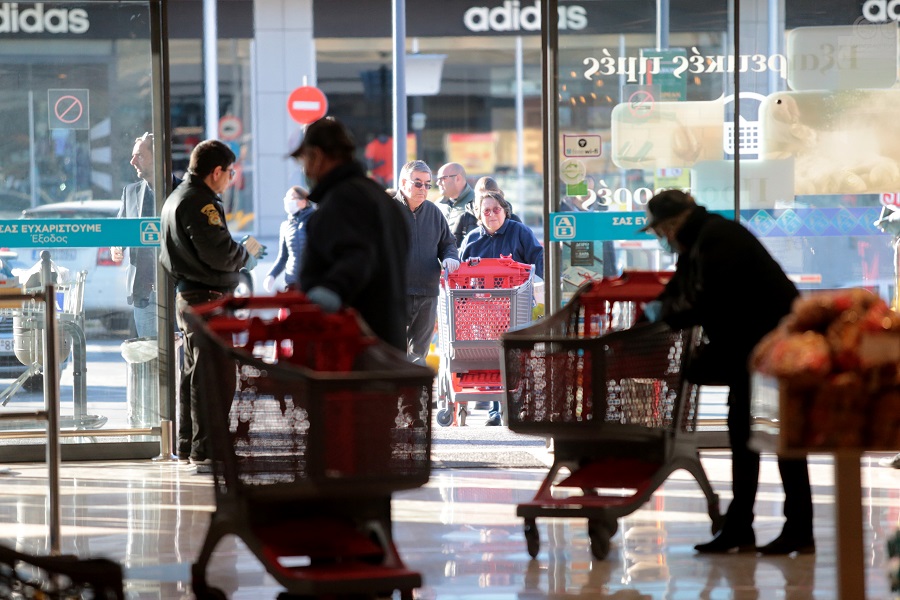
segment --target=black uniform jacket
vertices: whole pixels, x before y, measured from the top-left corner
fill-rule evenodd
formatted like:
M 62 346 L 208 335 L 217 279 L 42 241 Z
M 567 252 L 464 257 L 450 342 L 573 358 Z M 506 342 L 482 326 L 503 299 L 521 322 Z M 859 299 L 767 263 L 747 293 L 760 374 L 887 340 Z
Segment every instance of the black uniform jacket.
M 233 239 L 228 229 L 224 209 L 218 196 L 196 175 L 188 174 L 183 181 L 167 198 L 162 209 L 160 218 L 161 228 L 160 263 L 182 289 L 209 289 L 231 294 L 239 282 L 239 270 L 248 263 L 249 255 L 244 246 Z

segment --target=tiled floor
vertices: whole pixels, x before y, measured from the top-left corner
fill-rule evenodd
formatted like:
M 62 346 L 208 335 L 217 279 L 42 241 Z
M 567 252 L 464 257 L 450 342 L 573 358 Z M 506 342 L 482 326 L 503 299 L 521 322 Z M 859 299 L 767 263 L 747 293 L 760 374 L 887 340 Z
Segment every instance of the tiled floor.
M 837 599 L 833 468 L 828 457 L 813 457 L 811 467 L 816 513 L 817 555 L 791 558 L 758 558 L 752 555 L 696 556 L 691 546 L 710 537 L 704 498 L 692 478 L 681 472 L 674 474 L 646 506 L 621 520 L 607 560 L 592 561 L 584 519 L 539 519 L 542 547 L 536 561 L 529 558 L 515 504 L 531 498 L 545 471 L 534 469 L 478 470 L 435 470 L 427 487 L 395 495 L 393 506 L 395 539 L 407 566 L 423 573 L 425 584 L 416 594 L 419 599 L 477 599 L 610 598 L 623 599 Z M 189 571 L 203 540 L 213 504 L 212 479 L 184 464 L 147 462 L 65 463 L 62 472 L 63 552 L 113 558 L 125 567 L 128 598 L 191 599 Z M 887 576 L 886 541 L 895 531 L 900 513 L 900 471 L 878 466 L 879 455 L 863 456 L 864 550 L 867 599 L 891 599 Z M 46 469 L 40 464 L 13 465 L 0 482 L 0 542 L 29 553 L 47 553 L 46 498 Z M 232 599 L 276 598 L 279 588 L 240 542 L 229 536 L 219 546 L 210 565 L 210 578 Z M 755 525 L 760 544 L 779 534 L 782 497 L 775 461 L 770 455 L 764 461 Z M 729 464 L 727 453 L 716 452 L 703 455 L 709 477 L 727 507 Z

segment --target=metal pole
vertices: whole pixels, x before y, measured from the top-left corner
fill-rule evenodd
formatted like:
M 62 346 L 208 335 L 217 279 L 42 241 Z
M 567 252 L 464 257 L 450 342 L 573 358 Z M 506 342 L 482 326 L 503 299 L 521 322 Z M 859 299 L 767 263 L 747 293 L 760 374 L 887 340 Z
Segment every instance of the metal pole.
M 29 145 L 30 167 L 29 175 L 30 177 L 30 184 L 31 206 L 35 207 L 39 205 L 39 182 L 36 159 L 35 125 L 34 104 L 34 94 L 31 89 L 28 93 L 29 113 Z
M 739 128 L 740 108 L 740 69 L 734 68 L 734 110 L 733 114 L 734 156 L 734 188 L 735 192 L 734 199 L 734 221 L 740 222 L 741 197 L 740 180 L 740 132 Z M 740 54 L 740 0 L 733 0 L 734 57 L 736 62 Z
M 780 53 L 781 47 L 781 43 L 784 33 L 784 23 L 781 17 L 784 5 L 782 0 L 768 0 L 768 55 L 773 56 Z M 777 70 L 771 69 L 767 71 L 768 86 L 767 95 L 778 91 L 779 85 L 779 74 Z
M 517 156 L 517 198 L 520 203 L 524 202 L 525 189 L 524 174 L 524 101 L 523 82 L 524 78 L 523 73 L 523 41 L 522 36 L 516 36 L 515 51 L 515 113 Z
M 561 306 L 561 248 L 559 243 L 549 243 L 550 231 L 549 213 L 558 211 L 561 193 L 557 180 L 559 169 L 558 108 L 558 0 L 548 0 L 541 4 L 542 40 L 542 93 L 544 100 L 543 124 L 544 147 L 543 169 L 544 213 L 544 238 L 549 252 L 545 253 L 545 272 L 547 276 L 545 290 L 547 313 L 556 312 Z
M 396 186 L 399 182 L 399 171 L 407 161 L 407 150 L 406 146 L 407 134 L 407 99 L 405 81 L 405 53 L 406 31 L 405 0 L 393 0 L 392 8 L 393 20 L 393 96 L 394 100 L 393 115 L 393 181 Z
M 61 454 L 59 432 L 59 367 L 58 363 L 59 347 L 57 334 L 55 286 L 53 284 L 49 251 L 44 250 L 41 254 L 42 281 L 45 287 L 44 308 L 43 369 L 43 381 L 45 393 L 45 409 L 47 413 L 47 442 L 46 457 L 48 472 L 49 495 L 48 516 L 51 555 L 59 555 L 61 551 L 61 516 L 59 495 Z
M 158 82 L 153 87 L 154 164 L 163 166 L 155 170 L 155 190 L 156 214 L 160 213 L 172 185 L 171 140 L 169 61 L 167 2 L 158 1 L 150 4 L 151 24 L 151 45 L 153 81 Z M 162 420 L 175 419 L 176 392 L 175 369 L 176 352 L 174 336 L 170 334 L 174 329 L 174 293 L 169 290 L 172 285 L 164 269 L 156 268 L 158 359 L 159 412 Z M 169 438 L 170 445 L 160 451 L 171 456 L 174 448 Z
M 657 13 L 656 50 L 664 50 L 669 48 L 670 10 L 670 5 L 669 0 L 657 0 Z
M 203 43 L 205 98 L 205 135 L 207 139 L 216 139 L 218 134 L 219 106 L 218 75 L 217 40 L 217 9 L 216 0 L 203 0 Z

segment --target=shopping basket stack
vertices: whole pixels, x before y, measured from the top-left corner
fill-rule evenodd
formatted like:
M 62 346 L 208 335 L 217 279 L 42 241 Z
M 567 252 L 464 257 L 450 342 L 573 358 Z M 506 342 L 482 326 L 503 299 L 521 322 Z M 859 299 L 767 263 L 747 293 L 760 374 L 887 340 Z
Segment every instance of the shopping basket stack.
M 198 598 L 222 598 L 222 594 L 206 582 L 206 566 L 218 541 L 226 534 L 238 535 L 288 593 L 302 595 L 387 593 L 399 588 L 402 598 L 412 598 L 412 590 L 421 585 L 421 575 L 405 568 L 391 539 L 391 492 L 418 487 L 427 482 L 430 472 L 430 424 L 432 371 L 407 362 L 405 355 L 374 337 L 353 311 L 325 314 L 299 294 L 288 293 L 266 298 L 229 298 L 196 307 L 188 316 L 205 365 L 202 404 L 206 412 L 217 506 L 201 553 L 193 567 L 193 589 Z
M 718 502 L 700 463 L 695 438 L 699 389 L 683 377 L 684 368 L 702 339 L 699 327 L 675 332 L 663 323 L 633 323 L 639 317 L 642 303 L 658 297 L 668 279 L 667 274 L 633 273 L 584 285 L 564 308 L 530 327 L 505 334 L 502 339 L 504 358 L 503 362 L 510 430 L 554 438 L 554 463 L 534 499 L 518 506 L 517 514 L 523 518 L 528 551 L 535 558 L 540 546 L 535 517 L 587 517 L 593 556 L 605 559 L 617 527 L 617 518 L 637 510 L 675 469 L 685 469 L 696 478 L 706 497 L 714 532 L 721 526 Z M 558 481 L 559 471 L 565 467 L 570 475 Z
M 500 371 L 500 336 L 512 327 L 528 323 L 532 318 L 533 296 L 533 266 L 519 263 L 508 257 L 495 258 L 475 258 L 462 262 L 459 269 L 442 279 L 439 297 L 438 325 L 439 333 L 440 365 L 438 377 L 439 409 L 436 421 L 443 427 L 455 422 L 464 426 L 468 400 L 504 400 Z

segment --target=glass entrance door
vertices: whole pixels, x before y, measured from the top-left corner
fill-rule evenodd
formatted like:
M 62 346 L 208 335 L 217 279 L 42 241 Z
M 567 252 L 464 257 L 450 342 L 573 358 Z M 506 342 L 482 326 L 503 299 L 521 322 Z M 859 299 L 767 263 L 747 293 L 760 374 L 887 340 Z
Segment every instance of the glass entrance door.
M 61 374 L 60 389 L 63 458 L 157 455 L 160 418 L 168 417 L 167 402 L 161 402 L 157 329 L 164 299 L 156 296 L 157 239 L 152 234 L 161 204 L 169 190 L 153 193 L 165 184 L 168 169 L 154 145 L 154 123 L 164 122 L 154 98 L 164 97 L 157 87 L 162 51 L 159 2 L 50 2 L 10 5 L 6 31 L 0 34 L 0 232 L 0 258 L 7 283 L 31 288 L 39 285 L 41 252 L 49 252 L 58 293 Z M 26 306 L 0 310 L 0 404 L 16 411 L 43 407 L 42 308 Z M 0 424 L 0 461 L 41 457 L 45 435 L 41 424 L 22 421 Z

